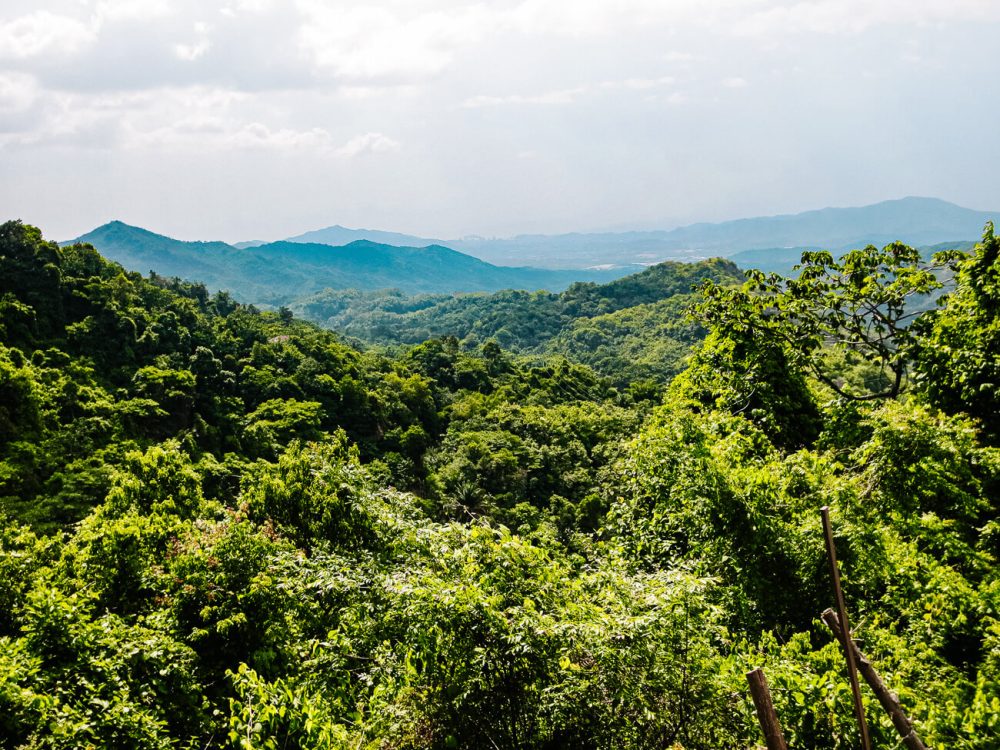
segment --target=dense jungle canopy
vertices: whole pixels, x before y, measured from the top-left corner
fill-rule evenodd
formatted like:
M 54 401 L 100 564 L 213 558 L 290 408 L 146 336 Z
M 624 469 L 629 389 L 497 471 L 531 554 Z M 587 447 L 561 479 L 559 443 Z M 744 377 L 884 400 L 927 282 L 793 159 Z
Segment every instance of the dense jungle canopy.
M 927 264 L 907 246 L 870 247 L 842 257 L 808 252 L 794 281 L 752 272 L 743 284 L 728 263 L 677 264 L 601 287 L 583 285 L 557 296 L 500 293 L 494 327 L 466 339 L 429 337 L 391 350 L 360 346 L 283 311 L 263 312 L 192 282 L 127 272 L 86 245 L 57 246 L 30 225 L 0 224 L 0 746 L 15 748 L 753 748 L 761 739 L 743 674 L 763 665 L 790 747 L 856 747 L 850 694 L 838 645 L 817 618 L 832 601 L 818 508 L 831 505 L 849 609 L 866 652 L 932 747 L 989 750 L 1000 733 L 1000 242 L 989 225 L 973 252 L 941 254 Z M 875 747 L 896 747 L 893 726 L 866 692 Z M 436 304 L 475 323 L 491 319 L 481 297 Z M 939 291 L 943 271 L 955 284 L 936 306 L 916 303 Z M 639 362 L 640 354 L 669 333 L 672 349 Z

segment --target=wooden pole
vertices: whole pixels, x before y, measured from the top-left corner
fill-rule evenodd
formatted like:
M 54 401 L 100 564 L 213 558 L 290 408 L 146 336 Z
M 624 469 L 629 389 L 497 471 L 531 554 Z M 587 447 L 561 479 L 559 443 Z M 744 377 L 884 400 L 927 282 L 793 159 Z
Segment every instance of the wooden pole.
M 851 638 L 850 643 L 859 670 L 892 720 L 894 726 L 902 739 L 903 745 L 910 750 L 928 750 L 914 730 L 912 722 L 904 712 L 897 696 L 887 687 L 871 664 L 858 647 L 855 641 Z M 838 616 L 831 608 L 822 613 L 823 620 L 841 643 L 845 641 Z
M 821 511 L 828 556 L 835 594 L 839 620 L 843 625 L 843 633 L 849 637 L 841 639 L 845 654 L 854 704 L 855 714 L 860 732 L 862 750 L 871 750 L 871 742 L 865 717 L 854 657 L 853 649 L 849 646 L 850 638 L 850 627 L 840 580 L 840 576 L 830 517 L 830 506 L 822 506 Z
M 778 718 L 774 709 L 766 679 L 761 668 L 756 668 L 746 674 L 759 722 L 764 735 L 768 750 L 788 750 L 785 742 Z

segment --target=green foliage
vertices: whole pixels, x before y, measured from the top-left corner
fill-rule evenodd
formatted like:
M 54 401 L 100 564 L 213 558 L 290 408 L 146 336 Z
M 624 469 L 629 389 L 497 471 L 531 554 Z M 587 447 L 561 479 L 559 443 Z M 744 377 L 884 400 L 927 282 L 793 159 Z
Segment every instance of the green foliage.
M 394 513 L 405 517 L 403 506 L 389 506 L 384 498 L 379 498 L 368 472 L 360 463 L 357 448 L 348 444 L 345 433 L 339 432 L 320 444 L 294 444 L 280 456 L 276 464 L 260 464 L 245 475 L 241 500 L 250 518 L 273 525 L 283 535 L 307 549 L 319 544 L 345 549 L 374 548 L 386 525 L 392 524 Z
M 201 720 L 200 686 L 194 675 L 193 653 L 166 635 L 144 627 L 129 625 L 114 615 L 96 616 L 85 594 L 66 594 L 52 586 L 37 589 L 28 596 L 23 616 L 23 636 L 15 640 L 0 638 L 0 731 L 15 746 L 46 748 L 173 748 L 177 736 L 188 736 Z
M 718 409 L 737 415 L 743 415 L 766 432 L 772 441 L 783 448 L 792 449 L 810 445 L 821 429 L 819 409 L 802 373 L 793 364 L 793 358 L 787 348 L 752 329 L 736 327 L 732 329 L 719 328 L 713 330 L 692 356 L 685 371 L 674 380 L 670 387 L 670 396 L 675 399 L 697 403 L 710 410 Z
M 684 406 L 670 405 L 656 412 L 615 465 L 606 485 L 611 494 L 609 516 L 602 531 L 645 569 L 694 568 L 727 584 L 718 590 L 734 627 L 745 632 L 772 626 L 788 633 L 808 625 L 817 610 L 821 551 L 807 541 L 816 527 L 800 515 L 830 487 L 832 470 L 823 462 L 803 454 L 781 456 L 758 428 L 745 419 L 715 412 L 707 415 L 696 414 Z
M 507 403 L 491 404 L 487 399 L 470 399 L 453 404 L 451 426 L 440 442 L 440 447 L 428 457 L 431 487 L 450 515 L 464 517 L 486 513 L 517 529 L 515 507 L 522 503 L 545 509 L 567 502 L 569 516 L 557 515 L 556 527 L 564 534 L 579 527 L 592 531 L 597 521 L 591 501 L 598 493 L 597 477 L 614 453 L 618 441 L 636 427 L 635 415 L 619 407 L 577 403 L 550 405 L 513 406 Z M 528 530 L 537 525 L 526 519 Z
M 234 684 L 236 695 L 230 702 L 229 730 L 227 740 L 231 746 L 243 750 L 277 750 L 284 747 L 345 748 L 351 746 L 351 734 L 344 722 L 331 713 L 329 697 L 309 691 L 307 687 L 291 680 L 279 679 L 269 683 L 242 663 L 237 671 L 228 673 Z
M 952 413 L 963 412 L 971 414 L 982 421 L 984 427 L 995 439 L 1000 433 L 1000 403 L 997 395 L 1000 391 L 1000 241 L 991 222 L 985 229 L 982 240 L 971 255 L 958 265 L 956 290 L 944 299 L 942 308 L 930 314 L 913 327 L 918 331 L 915 364 L 921 386 L 930 402 Z
M 48 561 L 47 546 L 28 529 L 18 525 L 4 516 L 0 516 L 0 637 L 14 635 L 25 601 L 25 596 L 32 587 L 40 568 Z
M 112 487 L 108 494 L 104 507 L 108 513 L 123 514 L 129 511 L 136 511 L 142 514 L 157 513 L 190 517 L 203 511 L 204 498 L 201 487 L 201 478 L 177 441 L 169 441 L 163 444 L 149 448 L 145 453 L 133 452 L 126 456 L 121 469 L 114 475 Z
M 857 251 L 836 264 L 823 253 L 807 257 L 800 280 L 778 288 L 759 276 L 744 288 L 705 287 L 702 308 L 709 335 L 655 406 L 685 347 L 705 332 L 678 314 L 693 276 L 727 279 L 726 263 L 659 267 L 608 286 L 576 285 L 562 295 L 504 293 L 507 334 L 534 338 L 531 357 L 505 351 L 502 315 L 483 322 L 482 334 L 432 338 L 390 354 L 359 351 L 284 312 L 263 313 L 189 282 L 125 273 L 86 246 L 55 247 L 29 226 L 0 226 L 0 738 L 4 748 L 350 747 L 355 748 L 752 748 L 761 742 L 743 674 L 763 664 L 786 735 L 794 747 L 843 748 L 855 746 L 849 694 L 838 647 L 816 618 L 832 601 L 817 509 L 829 504 L 855 634 L 930 746 L 980 750 L 994 747 L 1000 713 L 1000 452 L 988 407 L 995 241 L 989 232 L 974 257 L 958 263 L 957 289 L 940 310 L 906 329 L 902 302 L 935 284 L 903 246 Z M 433 309 L 473 315 L 485 297 L 420 302 L 387 295 L 399 318 Z M 877 746 L 896 744 L 891 725 L 865 691 Z M 891 395 L 905 381 L 912 354 L 923 381 L 914 396 Z
M 885 513 L 895 510 L 906 516 L 918 517 L 931 513 L 944 518 L 960 520 L 974 528 L 987 520 L 996 509 L 995 493 L 1000 477 L 1000 453 L 997 449 L 980 445 L 974 423 L 967 419 L 946 416 L 920 405 L 890 402 L 861 422 L 871 436 L 850 458 L 857 466 L 862 467 L 868 496 L 866 501 L 875 513 Z
M 843 662 L 843 652 L 838 643 L 825 637 L 823 647 L 812 642 L 807 634 L 800 633 L 782 645 L 772 637 L 764 637 L 760 644 L 761 653 L 755 666 L 764 666 L 776 710 L 781 718 L 788 747 L 804 747 L 828 750 L 845 750 L 858 746 L 858 730 L 855 722 L 852 695 Z M 873 747 L 894 747 L 898 742 L 898 736 L 876 702 L 867 694 L 863 694 L 865 710 Z
M 274 456 L 282 446 L 294 439 L 315 439 L 320 435 L 322 404 L 312 401 L 298 401 L 287 397 L 287 399 L 271 399 L 261 404 L 246 419 L 247 425 L 244 432 L 244 443 L 249 455 Z
M 133 377 L 133 386 L 137 397 L 154 402 L 159 406 L 160 418 L 155 426 L 164 437 L 174 435 L 190 426 L 193 418 L 195 382 L 195 377 L 191 372 L 184 370 L 165 370 L 152 365 L 138 369 Z
M 576 318 L 556 336 L 544 345 L 544 352 L 563 356 L 586 365 L 609 378 L 617 385 L 631 385 L 639 380 L 661 384 L 667 382 L 683 369 L 684 359 L 691 347 L 703 337 L 705 330 L 685 318 L 684 311 L 692 299 L 689 294 L 679 294 L 660 301 L 640 305 L 593 317 Z
M 708 280 L 702 286 L 702 300 L 694 310 L 700 319 L 713 329 L 783 351 L 841 397 L 862 400 L 897 396 L 903 389 L 911 337 L 908 322 L 915 314 L 907 305 L 910 299 L 933 292 L 943 286 L 935 271 L 954 262 L 961 254 L 956 252 L 939 252 L 930 266 L 923 264 L 919 252 L 901 243 L 893 243 L 880 250 L 873 246 L 849 252 L 836 261 L 829 252 L 804 251 L 797 279 L 754 271 L 748 272 L 748 281 L 741 287 L 724 288 Z M 887 386 L 882 390 L 856 392 L 848 389 L 825 366 L 828 362 L 826 347 L 857 353 L 882 369 Z
M 624 386 L 638 378 L 663 383 L 678 372 L 686 349 L 704 333 L 678 314 L 688 303 L 691 290 L 706 278 L 727 285 L 743 279 L 741 272 L 730 262 L 715 259 L 696 263 L 666 262 L 606 284 L 576 283 L 560 294 L 508 290 L 495 293 L 407 298 L 395 292 L 366 294 L 327 290 L 302 302 L 296 309 L 308 319 L 363 340 L 383 344 L 418 344 L 428 339 L 452 337 L 469 349 L 491 340 L 508 349 L 526 353 L 567 356 Z

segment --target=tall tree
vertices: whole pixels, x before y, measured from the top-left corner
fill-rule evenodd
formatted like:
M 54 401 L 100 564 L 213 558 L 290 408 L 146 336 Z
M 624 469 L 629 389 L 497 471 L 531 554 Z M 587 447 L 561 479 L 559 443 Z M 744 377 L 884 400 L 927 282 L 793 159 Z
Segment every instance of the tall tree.
M 979 418 L 987 431 L 995 437 L 1000 435 L 1000 239 L 995 235 L 993 223 L 988 223 L 981 241 L 970 256 L 958 265 L 956 290 L 945 299 L 942 307 L 914 325 L 915 343 L 915 369 L 923 391 L 932 403 L 951 413 L 966 412 Z

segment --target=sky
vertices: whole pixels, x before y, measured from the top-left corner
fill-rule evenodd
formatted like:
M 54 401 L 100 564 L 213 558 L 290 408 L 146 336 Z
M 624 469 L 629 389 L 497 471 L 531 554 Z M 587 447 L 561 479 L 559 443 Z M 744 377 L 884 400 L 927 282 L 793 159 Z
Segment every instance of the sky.
M 936 196 L 979 210 L 1000 209 L 1000 53 L 1000 1 L 978 0 L 501 0 L 468 3 L 439 0 L 0 0 L 0 219 L 21 218 L 55 239 L 70 239 L 114 218 L 183 239 L 272 240 L 333 224 L 398 231 L 439 238 L 650 228 L 867 203 L 910 195 Z

